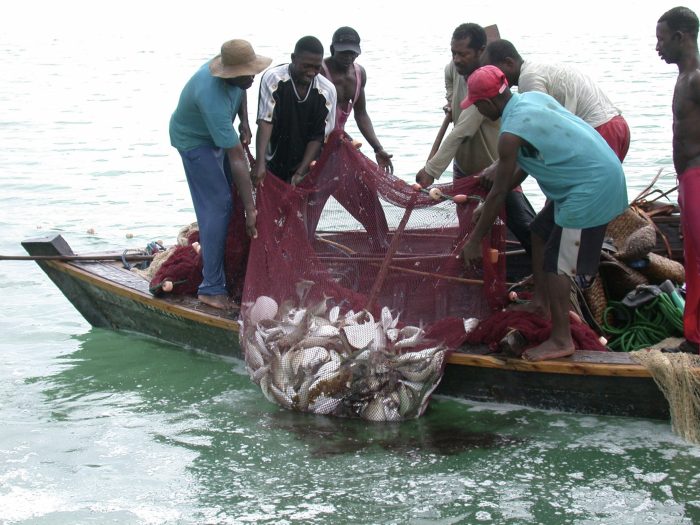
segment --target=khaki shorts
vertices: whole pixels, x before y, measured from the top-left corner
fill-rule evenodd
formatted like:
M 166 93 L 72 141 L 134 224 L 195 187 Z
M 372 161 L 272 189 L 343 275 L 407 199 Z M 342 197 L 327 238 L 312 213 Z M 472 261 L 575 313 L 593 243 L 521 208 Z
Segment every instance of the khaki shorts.
M 596 275 L 600 260 L 600 255 L 605 235 L 607 224 L 583 229 L 562 228 L 554 223 L 554 208 L 553 203 L 549 201 L 530 224 L 532 234 L 539 235 L 545 242 L 543 271 L 550 273 L 565 274 L 573 277 L 580 276 L 592 277 Z

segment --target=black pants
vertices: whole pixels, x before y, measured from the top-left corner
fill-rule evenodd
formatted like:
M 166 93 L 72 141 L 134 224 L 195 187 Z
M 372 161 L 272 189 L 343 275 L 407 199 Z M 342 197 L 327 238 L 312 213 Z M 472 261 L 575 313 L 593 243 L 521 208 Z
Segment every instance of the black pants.
M 530 257 L 531 255 L 531 242 L 530 225 L 536 214 L 531 204 L 523 192 L 517 191 L 510 191 L 507 196 L 505 201 L 506 215 L 506 224 L 508 228 L 520 243 Z
M 507 196 L 505 201 L 506 221 L 507 227 L 516 238 L 530 257 L 531 255 L 531 245 L 530 225 L 536 214 L 532 206 L 527 198 L 522 191 L 510 191 Z M 454 162 L 453 165 L 453 178 L 458 179 L 468 176 Z

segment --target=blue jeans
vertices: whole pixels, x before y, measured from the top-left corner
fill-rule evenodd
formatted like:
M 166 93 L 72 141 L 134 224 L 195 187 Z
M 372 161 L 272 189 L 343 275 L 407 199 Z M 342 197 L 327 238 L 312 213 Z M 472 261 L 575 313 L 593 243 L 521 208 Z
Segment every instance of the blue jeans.
M 186 151 L 178 150 L 181 156 L 199 227 L 199 236 L 203 266 L 203 280 L 198 290 L 199 295 L 216 295 L 227 294 L 224 264 L 226 237 L 233 206 L 232 201 L 230 171 L 224 167 L 228 164 L 224 149 L 208 146 L 202 146 Z

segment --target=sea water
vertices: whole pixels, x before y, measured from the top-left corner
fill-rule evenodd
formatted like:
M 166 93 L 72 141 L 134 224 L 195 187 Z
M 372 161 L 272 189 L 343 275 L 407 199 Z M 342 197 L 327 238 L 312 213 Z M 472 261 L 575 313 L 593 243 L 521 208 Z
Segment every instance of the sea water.
M 577 415 L 436 397 L 423 418 L 394 426 L 289 413 L 267 402 L 247 377 L 241 362 L 187 351 L 140 336 L 91 328 L 34 263 L 1 261 L 0 270 L 0 523 L 63 524 L 90 523 L 153 524 L 248 523 L 666 523 L 700 523 L 700 449 L 673 435 L 669 422 Z M 625 165 L 630 200 L 661 170 L 658 187 L 665 191 L 676 185 L 671 158 L 671 100 L 677 69 L 660 61 L 654 50 L 656 19 L 674 3 L 587 2 L 586 6 L 553 2 L 433 2 L 416 5 L 358 0 L 350 4 L 196 2 L 29 2 L 6 4 L 0 23 L 0 228 L 0 254 L 20 254 L 20 240 L 59 232 L 76 251 L 141 248 L 156 238 L 172 244 L 179 228 L 195 219 L 179 157 L 168 141 L 168 119 L 189 76 L 229 38 L 246 38 L 275 64 L 287 62 L 298 37 L 313 33 L 328 46 L 335 28 L 353 25 L 362 37 L 369 114 L 399 176 L 410 182 L 424 163 L 443 117 L 443 68 L 450 58 L 450 33 L 460 22 L 497 23 L 503 37 L 512 40 L 526 59 L 568 62 L 592 74 L 631 124 L 632 143 Z M 534 181 L 524 187 L 537 209 L 543 200 Z M 258 82 L 248 92 L 250 121 L 254 122 Z M 348 130 L 361 140 L 352 119 Z

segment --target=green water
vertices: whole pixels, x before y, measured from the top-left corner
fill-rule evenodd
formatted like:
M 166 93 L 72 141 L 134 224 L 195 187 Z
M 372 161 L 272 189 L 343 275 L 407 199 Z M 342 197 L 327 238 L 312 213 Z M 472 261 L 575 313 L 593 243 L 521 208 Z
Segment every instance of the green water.
M 7 523 L 59 524 L 86 523 L 586 523 L 696 523 L 700 521 L 700 450 L 675 438 L 666 422 L 570 415 L 505 406 L 474 404 L 443 398 L 435 399 L 423 419 L 401 424 L 379 424 L 289 413 L 267 402 L 245 374 L 240 362 L 190 352 L 136 336 L 95 329 L 65 341 L 71 350 L 43 359 L 42 373 L 3 379 L 1 501 Z
M 364 423 L 289 413 L 267 402 L 245 374 L 241 363 L 193 353 L 137 336 L 91 328 L 34 264 L 2 261 L 0 265 L 0 525 L 98 524 L 182 525 L 255 523 L 442 524 L 504 523 L 513 524 L 700 524 L 700 448 L 675 437 L 668 422 L 572 415 L 435 398 L 422 419 L 397 425 Z M 27 0 L 5 4 L 0 22 L 0 221 L 2 254 L 21 254 L 20 240 L 59 231 L 77 252 L 141 247 L 158 238 L 172 245 L 180 227 L 195 219 L 179 156 L 169 144 L 166 126 L 185 80 L 229 38 L 247 38 L 276 64 L 287 61 L 297 38 L 314 33 L 327 45 L 338 25 L 352 25 L 363 35 L 360 62 L 368 71 L 367 102 L 377 135 L 393 158 L 397 175 L 410 182 L 423 164 L 443 117 L 443 67 L 450 58 L 449 36 L 459 22 L 494 23 L 531 60 L 569 62 L 591 73 L 623 112 L 631 127 L 632 143 L 624 166 L 631 199 L 662 169 L 658 187 L 665 191 L 676 185 L 671 162 L 671 99 L 677 70 L 659 60 L 654 50 L 656 21 L 672 0 L 636 4 L 595 0 L 563 10 L 560 2 L 436 2 L 412 5 L 364 0 L 333 6 L 276 1 L 243 4 L 220 0 L 203 0 L 192 6 L 158 0 L 117 2 Z M 536 208 L 543 200 L 530 179 L 523 186 Z M 251 124 L 255 121 L 256 85 L 248 92 Z

